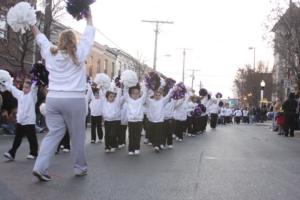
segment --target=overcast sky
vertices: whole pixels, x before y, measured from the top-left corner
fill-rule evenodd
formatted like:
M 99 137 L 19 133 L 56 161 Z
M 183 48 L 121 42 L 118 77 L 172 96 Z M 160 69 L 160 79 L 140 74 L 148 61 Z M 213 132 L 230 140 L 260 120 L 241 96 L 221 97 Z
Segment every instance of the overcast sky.
M 222 92 L 225 97 L 233 97 L 233 81 L 237 68 L 249 64 L 253 65 L 253 52 L 247 48 L 250 46 L 256 46 L 256 60 L 264 61 L 271 68 L 273 64 L 273 53 L 271 47 L 261 38 L 265 31 L 262 25 L 271 9 L 272 4 L 267 0 L 174 0 L 98 0 L 92 6 L 95 26 L 103 33 L 111 39 L 114 43 L 111 42 L 98 32 L 97 37 L 98 42 L 114 47 L 116 45 L 134 56 L 141 55 L 148 65 L 152 67 L 154 43 L 154 25 L 147 23 L 142 23 L 141 20 L 165 20 L 174 21 L 173 25 L 166 24 L 161 26 L 158 41 L 158 53 L 157 70 L 168 76 L 180 81 L 182 76 L 182 50 L 179 48 L 188 48 L 186 59 L 186 69 L 196 69 L 201 71 L 196 73 L 195 87 L 198 91 L 200 80 L 204 87 L 213 93 Z M 71 25 L 81 32 L 84 26 L 83 21 L 77 23 L 72 20 L 66 20 L 67 25 Z M 191 86 L 191 71 L 186 71 L 186 84 Z M 165 57 L 166 54 L 170 54 L 170 57 Z

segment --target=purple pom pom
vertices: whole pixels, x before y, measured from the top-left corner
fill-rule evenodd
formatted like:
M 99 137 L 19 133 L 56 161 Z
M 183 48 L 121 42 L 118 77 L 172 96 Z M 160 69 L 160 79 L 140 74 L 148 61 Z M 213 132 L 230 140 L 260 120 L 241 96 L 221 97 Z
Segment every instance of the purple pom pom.
M 145 77 L 144 82 L 145 80 L 145 84 L 147 88 L 152 90 L 155 91 L 160 87 L 160 83 L 161 84 L 159 75 L 155 72 L 149 72 Z
M 224 104 L 221 100 L 219 103 L 219 107 L 223 107 L 224 105 Z
M 165 81 L 164 94 L 167 94 L 171 88 L 173 88 L 176 83 L 176 81 L 170 78 L 166 78 Z
M 222 98 L 222 94 L 219 92 L 214 96 L 217 98 Z
M 205 88 L 201 88 L 199 92 L 200 97 L 201 96 L 205 96 L 209 94 L 208 93 L 206 89 Z
M 80 20 L 88 16 L 89 10 L 89 6 L 97 0 L 67 0 L 67 4 L 66 8 L 69 14 L 71 14 L 76 20 Z
M 187 93 L 187 91 L 185 85 L 181 82 L 177 84 L 176 87 L 176 88 L 172 97 L 172 98 L 176 100 L 184 98 L 186 93 Z
M 45 65 L 44 65 L 41 63 L 35 63 L 33 66 L 31 71 L 30 72 L 31 76 L 32 74 L 32 82 L 38 84 L 38 85 L 42 85 L 44 86 L 48 85 L 49 82 L 48 77 L 49 73 L 46 69 Z
M 121 76 L 119 75 L 113 80 L 115 81 L 115 85 L 119 88 L 122 88 L 123 86 L 123 84 L 119 81 L 121 80 Z
M 192 113 L 192 116 L 197 118 L 201 116 L 203 112 L 204 114 L 206 111 L 206 107 L 202 104 L 197 104 L 197 105 Z

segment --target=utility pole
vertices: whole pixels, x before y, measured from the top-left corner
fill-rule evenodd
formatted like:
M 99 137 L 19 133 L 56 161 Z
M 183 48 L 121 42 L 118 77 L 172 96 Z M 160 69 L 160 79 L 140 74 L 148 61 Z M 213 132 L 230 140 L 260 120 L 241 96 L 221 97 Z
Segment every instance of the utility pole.
M 185 80 L 185 62 L 186 52 L 187 50 L 191 50 L 192 49 L 185 48 L 181 48 L 182 51 L 183 49 L 183 60 L 182 75 L 182 81 L 184 84 Z
M 156 67 L 157 53 L 157 45 L 159 30 L 159 24 L 173 24 L 173 22 L 171 21 L 167 21 L 151 20 L 142 20 L 142 22 L 150 23 L 154 23 L 155 25 L 155 31 L 154 29 L 155 35 L 154 51 L 153 69 L 155 71 L 156 71 Z
M 195 77 L 195 72 L 200 72 L 201 70 L 192 69 L 187 71 L 192 71 L 192 85 L 191 86 L 193 90 L 194 88 L 193 89 Z

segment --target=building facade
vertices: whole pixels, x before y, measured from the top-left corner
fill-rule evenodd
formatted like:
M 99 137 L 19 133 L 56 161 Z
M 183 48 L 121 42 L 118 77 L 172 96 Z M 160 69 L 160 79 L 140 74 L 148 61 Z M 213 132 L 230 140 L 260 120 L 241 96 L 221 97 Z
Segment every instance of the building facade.
M 274 63 L 273 76 L 274 84 L 276 87 L 273 91 L 273 100 L 277 97 L 283 100 L 292 90 L 299 90 L 300 73 L 299 52 L 300 49 L 297 44 L 300 40 L 299 34 L 296 34 L 300 28 L 300 8 L 296 4 L 291 1 L 289 7 L 286 11 L 280 18 L 273 28 L 272 30 L 275 36 L 274 39 Z

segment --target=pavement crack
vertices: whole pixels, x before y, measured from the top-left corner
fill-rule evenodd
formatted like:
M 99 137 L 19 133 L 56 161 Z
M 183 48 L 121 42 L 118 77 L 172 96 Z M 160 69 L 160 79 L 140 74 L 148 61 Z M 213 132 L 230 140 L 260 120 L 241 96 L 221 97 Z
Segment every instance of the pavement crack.
M 196 176 L 196 181 L 194 185 L 193 192 L 193 198 L 191 199 L 196 200 L 198 199 L 199 183 L 200 185 L 199 180 L 201 170 L 201 166 L 204 155 L 204 151 L 202 151 L 200 155 L 197 167 Z

